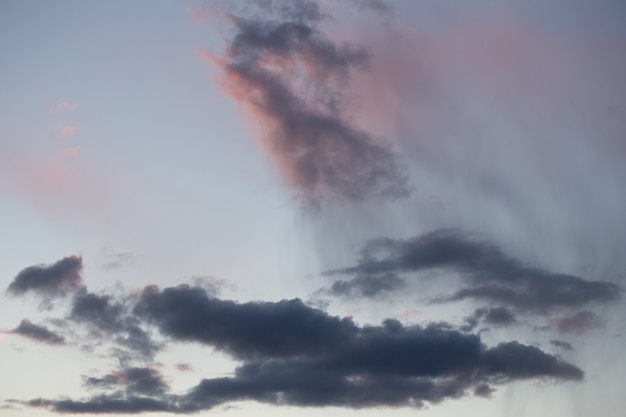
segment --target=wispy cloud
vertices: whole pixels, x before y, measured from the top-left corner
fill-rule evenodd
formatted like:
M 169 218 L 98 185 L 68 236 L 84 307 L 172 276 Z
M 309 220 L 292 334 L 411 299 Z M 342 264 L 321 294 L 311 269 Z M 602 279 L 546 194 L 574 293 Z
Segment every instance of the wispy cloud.
M 136 261 L 136 257 L 133 253 L 127 252 L 117 252 L 109 247 L 104 248 L 104 253 L 105 261 L 102 266 L 104 270 L 109 271 L 133 265 Z
M 431 269 L 445 269 L 459 272 L 467 286 L 441 297 L 439 301 L 446 302 L 473 299 L 499 303 L 525 311 L 539 311 L 552 309 L 556 307 L 576 307 L 590 304 L 617 300 L 623 292 L 618 285 L 605 281 L 589 281 L 576 276 L 555 273 L 525 265 L 502 252 L 497 246 L 474 239 L 457 230 L 441 229 L 407 240 L 398 240 L 383 238 L 372 240 L 363 247 L 359 263 L 355 266 L 326 272 L 325 275 L 354 274 L 352 281 L 337 281 L 332 287 L 359 287 L 365 296 L 364 288 L 372 287 L 378 289 L 370 294 L 375 296 L 384 291 L 396 291 L 403 288 L 395 275 L 401 273 L 408 274 Z
M 295 1 L 286 3 L 266 2 L 247 17 L 224 12 L 234 30 L 224 57 L 215 57 L 206 53 L 224 74 L 224 87 L 233 98 L 244 105 L 263 128 L 261 141 L 267 153 L 274 161 L 286 180 L 306 198 L 315 200 L 331 193 L 357 201 L 369 195 L 406 196 L 408 192 L 406 176 L 388 142 L 373 136 L 353 123 L 344 111 L 347 87 L 354 72 L 365 70 L 369 61 L 368 50 L 351 44 L 334 42 L 324 33 L 322 23 L 326 17 L 314 1 Z

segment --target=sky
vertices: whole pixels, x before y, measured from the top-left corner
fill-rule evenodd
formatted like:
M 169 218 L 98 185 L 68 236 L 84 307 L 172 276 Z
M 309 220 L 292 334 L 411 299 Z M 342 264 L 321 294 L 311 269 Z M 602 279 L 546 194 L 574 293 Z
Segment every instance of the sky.
M 621 416 L 626 405 L 622 387 L 626 369 L 625 341 L 626 227 L 626 5 L 620 0 L 487 1 L 397 0 L 120 1 L 0 2 L 0 370 L 0 416 L 93 415 L 305 415 L 372 416 L 383 412 L 395 416 Z

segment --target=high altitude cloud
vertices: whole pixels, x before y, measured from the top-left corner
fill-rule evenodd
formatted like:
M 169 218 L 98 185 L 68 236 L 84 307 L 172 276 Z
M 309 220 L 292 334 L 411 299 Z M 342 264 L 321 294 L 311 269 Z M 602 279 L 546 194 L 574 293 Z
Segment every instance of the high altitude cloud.
M 326 18 L 315 2 L 300 0 L 285 2 L 260 2 L 258 13 L 249 18 L 230 14 L 228 18 L 234 29 L 225 57 L 212 59 L 223 71 L 226 90 L 235 99 L 246 106 L 265 130 L 262 139 L 263 145 L 287 180 L 307 198 L 314 199 L 331 192 L 352 199 L 359 199 L 372 194 L 403 196 L 408 194 L 406 178 L 389 145 L 360 129 L 344 113 L 346 87 L 353 72 L 366 68 L 369 58 L 367 51 L 360 47 L 334 42 L 323 32 L 322 21 Z
M 53 297 L 59 295 L 64 295 L 79 288 L 82 283 L 82 278 L 81 273 L 83 268 L 82 257 L 78 256 L 68 256 L 51 265 L 40 265 L 28 267 L 19 272 L 7 289 L 8 293 L 14 295 L 22 295 L 28 292 L 33 292 L 46 297 Z
M 62 413 L 134 413 L 148 411 L 193 412 L 240 400 L 251 400 L 278 405 L 363 407 L 380 406 L 401 406 L 420 407 L 425 404 L 468 395 L 484 395 L 498 385 L 517 379 L 540 378 L 575 381 L 583 378 L 583 372 L 577 367 L 539 349 L 513 341 L 486 347 L 478 335 L 458 330 L 443 322 L 422 326 L 405 326 L 395 320 L 387 320 L 377 326 L 359 326 L 349 319 L 333 316 L 295 300 L 241 303 L 217 298 L 205 288 L 182 285 L 161 290 L 155 286 L 146 287 L 139 296 L 126 299 L 134 308 L 118 308 L 106 297 L 86 293 L 74 302 L 71 316 L 79 315 L 103 328 L 115 328 L 121 317 L 136 323 L 150 323 L 172 342 L 194 342 L 222 351 L 240 362 L 232 377 L 204 379 L 185 394 L 173 394 L 158 371 L 148 367 L 129 366 L 99 377 L 85 377 L 85 386 L 102 392 L 83 399 L 34 399 L 23 403 Z
M 442 301 L 455 301 L 469 298 L 499 303 L 522 310 L 533 311 L 549 309 L 556 307 L 579 307 L 595 302 L 611 301 L 620 297 L 621 289 L 615 284 L 604 281 L 588 281 L 576 276 L 554 273 L 527 266 L 505 254 L 497 246 L 471 239 L 458 230 L 441 229 L 407 240 L 397 240 L 384 238 L 372 240 L 365 245 L 361 252 L 362 258 L 356 266 L 326 272 L 327 275 L 346 274 L 355 274 L 356 278 L 346 283 L 339 281 L 333 285 L 359 287 L 365 284 L 372 286 L 371 281 L 381 280 L 377 287 L 385 288 L 384 284 L 390 274 L 407 273 L 437 268 L 461 272 L 462 277 L 468 286 L 443 297 Z M 362 276 L 370 277 L 367 281 L 363 281 Z M 389 290 L 394 290 L 393 285 L 388 285 Z
M 63 337 L 43 326 L 37 325 L 25 319 L 21 321 L 18 327 L 12 330 L 11 333 L 23 336 L 35 341 L 51 344 L 64 344 L 65 341 Z

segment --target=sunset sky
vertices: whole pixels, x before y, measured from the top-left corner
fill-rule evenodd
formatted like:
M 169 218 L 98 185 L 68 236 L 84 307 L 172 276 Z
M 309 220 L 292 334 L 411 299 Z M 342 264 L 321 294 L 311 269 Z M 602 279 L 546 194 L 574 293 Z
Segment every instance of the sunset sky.
M 518 416 L 523 417 L 622 416 L 625 409 L 626 335 L 624 292 L 626 279 L 626 5 L 622 0 L 400 1 L 369 0 L 135 1 L 27 1 L 0 2 L 0 416 L 30 416 L 112 414 L 251 416 L 333 413 L 339 416 Z

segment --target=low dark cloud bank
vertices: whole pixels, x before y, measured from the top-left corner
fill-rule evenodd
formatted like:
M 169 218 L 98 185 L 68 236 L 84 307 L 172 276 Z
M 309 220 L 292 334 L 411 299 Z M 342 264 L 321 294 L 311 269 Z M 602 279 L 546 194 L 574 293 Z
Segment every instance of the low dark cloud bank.
M 442 297 L 440 301 L 453 301 L 472 299 L 501 304 L 524 311 L 543 311 L 557 307 L 579 307 L 594 303 L 612 301 L 620 298 L 621 290 L 618 285 L 605 281 L 590 281 L 573 275 L 559 274 L 528 266 L 505 254 L 497 246 L 472 239 L 460 231 L 449 229 L 441 229 L 407 240 L 398 240 L 383 238 L 372 240 L 362 248 L 360 261 L 354 266 L 328 272 L 324 275 L 355 275 L 355 279 L 336 281 L 331 288 L 332 293 L 341 296 L 346 288 L 366 296 L 376 296 L 383 292 L 390 292 L 402 288 L 402 282 L 395 274 L 407 274 L 432 269 L 445 269 L 460 273 L 466 287 Z
M 417 407 L 467 395 L 486 395 L 499 385 L 513 380 L 535 378 L 576 381 L 583 378 L 583 372 L 577 367 L 539 349 L 513 341 L 486 347 L 478 335 L 459 330 L 446 323 L 434 323 L 424 326 L 406 326 L 395 320 L 387 320 L 377 326 L 359 326 L 349 319 L 337 317 L 306 305 L 298 299 L 275 302 L 257 302 L 241 303 L 217 298 L 204 288 L 182 285 L 161 290 L 155 286 L 146 287 L 138 296 L 129 297 L 127 306 L 118 308 L 105 296 L 96 296 L 86 293 L 74 300 L 71 314 L 102 328 L 117 328 L 120 322 L 134 321 L 155 327 L 170 343 L 195 342 L 223 352 L 240 361 L 233 377 L 204 379 L 185 394 L 172 394 L 165 380 L 158 371 L 149 367 L 125 366 L 120 370 L 98 377 L 85 377 L 84 385 L 99 392 L 83 400 L 35 399 L 24 403 L 36 407 L 42 407 L 61 413 L 134 413 L 146 411 L 193 412 L 240 400 L 251 400 L 278 405 L 313 406 L 337 406 L 355 408 L 384 406 L 397 407 L 402 406 Z M 494 310 L 482 314 L 506 321 L 502 311 Z
M 308 199 L 317 199 L 329 193 L 355 200 L 374 194 L 390 196 L 406 196 L 408 192 L 406 177 L 389 145 L 358 128 L 344 113 L 346 87 L 352 74 L 367 67 L 369 59 L 368 51 L 361 47 L 333 42 L 323 31 L 323 23 L 328 17 L 323 14 L 315 2 L 301 0 L 286 2 L 267 2 L 252 4 L 242 12 L 246 17 L 228 13 L 233 32 L 230 37 L 226 56 L 212 59 L 224 72 L 224 85 L 231 96 L 248 107 L 252 115 L 266 130 L 262 139 L 264 147 L 288 182 Z M 374 6 L 381 2 L 369 2 Z

